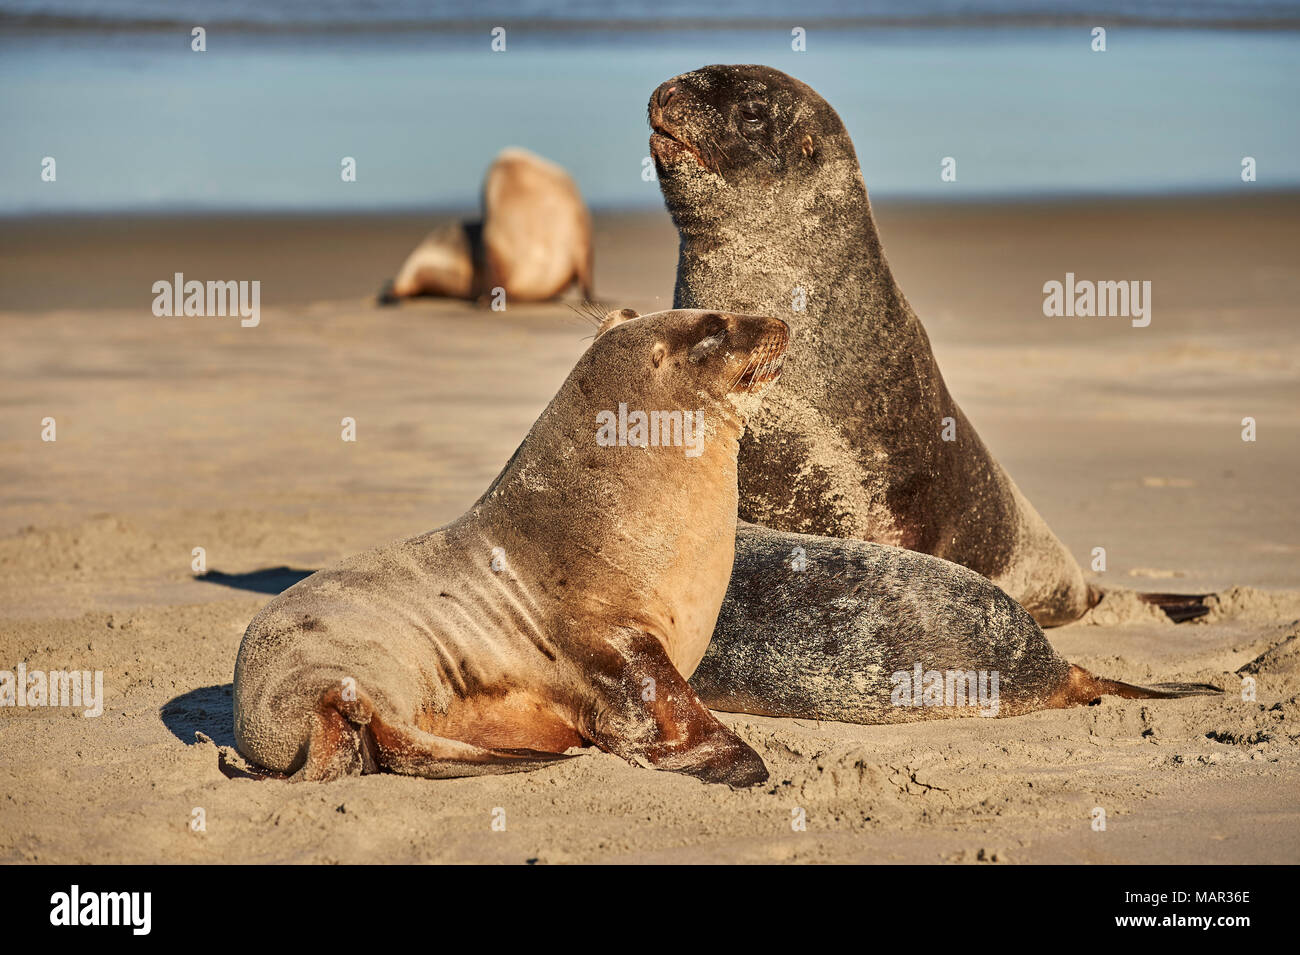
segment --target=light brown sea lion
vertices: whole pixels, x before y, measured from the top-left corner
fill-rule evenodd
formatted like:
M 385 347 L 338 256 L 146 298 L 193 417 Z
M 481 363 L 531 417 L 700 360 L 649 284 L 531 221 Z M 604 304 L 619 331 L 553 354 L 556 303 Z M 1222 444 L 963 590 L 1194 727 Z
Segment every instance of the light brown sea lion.
M 1075 560 L 987 449 L 946 388 L 924 329 L 892 276 L 874 222 L 852 141 L 835 110 L 807 85 L 768 66 L 716 64 L 672 78 L 656 89 L 650 99 L 651 148 L 665 202 L 681 236 L 674 307 L 709 307 L 785 316 L 791 324 L 790 370 L 747 429 L 740 455 L 740 517 L 775 529 L 892 544 L 947 559 L 979 571 L 1019 601 L 1045 627 L 1075 620 L 1099 599 Z M 1204 612 L 1199 597 L 1151 595 L 1175 620 Z
M 408 256 L 398 273 L 381 294 L 380 302 L 389 303 L 419 295 L 489 300 L 496 288 L 504 289 L 507 301 L 542 301 L 558 296 L 576 281 L 585 300 L 593 299 L 593 254 L 591 217 L 573 180 L 560 166 L 521 148 L 513 147 L 503 150 L 492 163 L 483 182 L 481 220 L 456 223 L 434 231 Z
M 666 311 L 631 320 L 622 312 L 588 349 L 493 484 L 465 515 L 441 529 L 369 551 L 300 581 L 273 600 L 250 624 L 240 647 L 234 678 L 235 739 L 241 754 L 266 769 L 308 781 L 382 770 L 434 778 L 533 769 L 584 742 L 647 765 L 741 787 L 767 777 L 761 758 L 708 712 L 685 681 L 705 652 L 731 572 L 736 520 L 736 455 L 746 409 L 779 372 L 788 330 L 780 320 L 714 311 Z

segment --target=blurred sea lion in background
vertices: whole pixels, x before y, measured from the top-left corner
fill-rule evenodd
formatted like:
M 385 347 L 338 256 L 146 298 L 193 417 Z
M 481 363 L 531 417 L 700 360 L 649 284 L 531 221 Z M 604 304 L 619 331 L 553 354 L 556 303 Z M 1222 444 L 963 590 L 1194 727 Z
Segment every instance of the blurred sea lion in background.
M 496 288 L 503 289 L 507 301 L 542 301 L 555 298 L 576 281 L 585 300 L 594 298 L 592 228 L 591 217 L 572 178 L 560 166 L 521 148 L 512 147 L 502 150 L 488 169 L 482 190 L 482 219 L 454 223 L 434 231 L 419 244 L 380 294 L 379 301 L 388 305 L 413 296 L 437 296 L 488 301 Z

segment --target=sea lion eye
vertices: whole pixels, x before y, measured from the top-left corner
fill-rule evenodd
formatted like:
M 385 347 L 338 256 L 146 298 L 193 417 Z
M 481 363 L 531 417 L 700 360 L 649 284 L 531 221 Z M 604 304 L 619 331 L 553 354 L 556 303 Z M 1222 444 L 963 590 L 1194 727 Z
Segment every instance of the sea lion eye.
M 744 104 L 739 109 L 739 114 L 741 119 L 747 124 L 753 126 L 759 125 L 763 119 L 763 115 L 760 107 L 755 104 Z
M 696 329 L 696 344 L 700 343 L 711 338 L 720 337 L 727 331 L 727 322 L 720 314 L 710 313 L 702 318 Z
M 714 348 L 722 342 L 727 330 L 727 323 L 719 314 L 708 315 L 701 323 L 697 332 L 700 336 L 690 350 L 688 357 L 692 363 L 698 363 Z

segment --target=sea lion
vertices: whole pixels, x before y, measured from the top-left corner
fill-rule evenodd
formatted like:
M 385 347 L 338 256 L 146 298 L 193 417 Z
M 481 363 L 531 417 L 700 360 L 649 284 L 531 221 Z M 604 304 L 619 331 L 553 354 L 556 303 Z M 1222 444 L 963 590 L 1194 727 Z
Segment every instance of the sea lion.
M 704 654 L 730 576 L 736 521 L 736 457 L 745 414 L 779 372 L 788 328 L 777 318 L 678 309 L 630 320 L 625 313 L 585 353 L 498 477 L 465 515 L 438 530 L 372 550 L 305 578 L 282 593 L 251 621 L 240 647 L 234 677 L 235 740 L 242 755 L 264 768 L 303 781 L 385 770 L 431 778 L 515 771 L 546 765 L 574 746 L 589 743 L 634 762 L 736 786 L 753 785 L 768 776 L 760 757 L 702 705 L 685 680 Z
M 1090 703 L 1104 694 L 1133 699 L 1166 699 L 1222 693 L 1216 686 L 1178 682 L 1141 686 L 1099 677 L 1061 658 L 1027 610 L 983 576 L 951 561 L 888 545 L 791 533 L 743 523 L 738 528 L 733 572 L 710 644 L 689 681 L 699 698 L 713 710 L 873 724 L 975 715 L 1008 716 Z M 637 314 L 628 310 L 606 314 L 597 337 Z
M 1080 566 L 990 453 L 945 386 L 925 331 L 891 274 L 876 228 L 852 141 L 835 110 L 809 86 L 777 70 L 757 65 L 713 65 L 674 77 L 656 88 L 649 102 L 650 144 L 665 202 L 681 236 L 674 307 L 710 307 L 787 316 L 791 325 L 790 370 L 747 428 L 740 452 L 740 518 L 780 530 L 875 541 L 934 555 L 975 569 L 1017 599 L 1043 627 L 1074 621 L 1101 597 L 1085 580 Z M 1199 597 L 1152 595 L 1176 619 L 1202 613 Z
M 541 301 L 557 297 L 575 280 L 585 300 L 593 299 L 593 253 L 591 217 L 574 182 L 563 168 L 524 149 L 513 147 L 503 150 L 489 167 L 482 189 L 482 219 L 455 223 L 430 233 L 406 259 L 395 278 L 381 291 L 380 302 L 388 304 L 417 295 L 489 300 L 494 289 L 503 288 L 508 301 Z
M 710 709 L 761 715 L 878 724 L 975 715 L 1006 716 L 1089 703 L 1105 694 L 1134 699 L 1167 699 L 1223 692 L 1208 684 L 1170 683 L 1140 686 L 1098 677 L 1060 657 L 1026 609 L 980 574 L 942 559 L 891 546 L 797 534 L 748 525 L 738 535 L 732 579 L 708 650 L 689 683 Z
M 381 304 L 394 304 L 404 298 L 419 296 L 433 296 L 466 299 L 477 298 L 476 290 L 483 287 L 481 267 L 476 271 L 476 261 L 481 260 L 482 221 L 460 221 L 440 227 L 426 236 L 404 261 L 395 278 L 386 284 L 379 298 Z

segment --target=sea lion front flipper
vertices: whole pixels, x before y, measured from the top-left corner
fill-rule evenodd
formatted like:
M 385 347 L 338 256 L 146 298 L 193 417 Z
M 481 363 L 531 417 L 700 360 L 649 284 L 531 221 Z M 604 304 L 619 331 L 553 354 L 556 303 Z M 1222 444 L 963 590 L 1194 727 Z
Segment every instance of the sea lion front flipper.
M 564 754 L 525 749 L 492 749 L 427 733 L 413 726 L 372 721 L 371 729 L 377 745 L 379 766 L 388 771 L 427 778 L 450 778 L 532 771 L 573 757 Z
M 704 781 L 745 788 L 767 780 L 769 774 L 760 756 L 708 710 L 673 665 L 660 641 L 643 631 L 620 626 L 611 635 L 607 645 L 592 666 L 591 690 L 596 695 L 584 714 L 581 732 L 598 747 L 635 763 L 647 763 L 657 769 L 695 776 Z
M 290 777 L 291 781 L 326 781 L 346 776 L 385 770 L 399 774 L 433 778 L 452 778 L 533 770 L 570 757 L 560 754 L 518 749 L 493 749 L 424 732 L 420 728 L 381 715 L 367 696 L 359 693 L 355 700 L 344 699 L 337 688 L 324 694 L 316 711 L 303 765 Z

